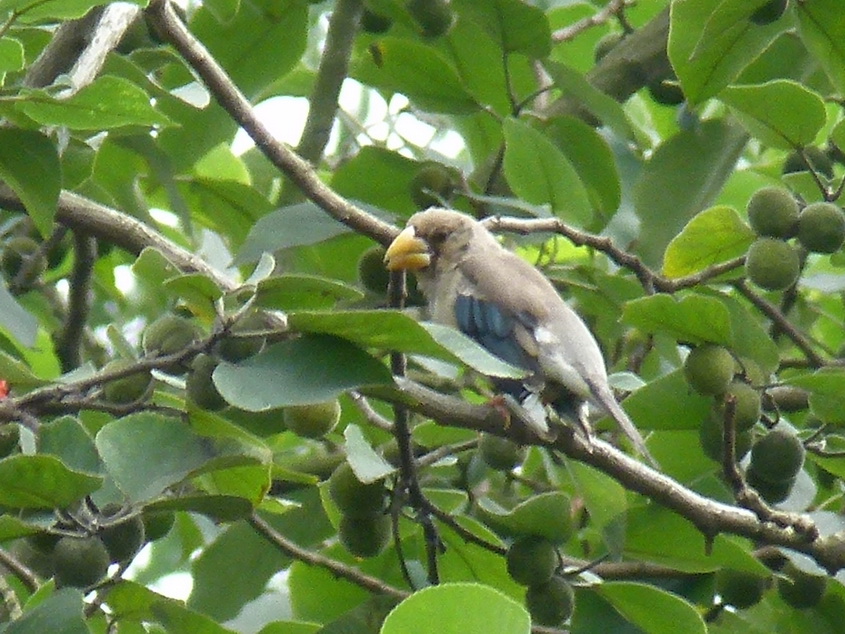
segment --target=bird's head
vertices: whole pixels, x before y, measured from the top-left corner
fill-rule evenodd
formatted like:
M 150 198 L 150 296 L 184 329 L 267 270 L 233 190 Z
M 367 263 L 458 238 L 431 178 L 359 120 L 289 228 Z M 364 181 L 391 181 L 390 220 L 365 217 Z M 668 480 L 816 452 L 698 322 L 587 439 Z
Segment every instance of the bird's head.
M 445 254 L 456 255 L 468 247 L 474 228 L 479 225 L 471 216 L 455 211 L 438 208 L 434 208 L 412 215 L 405 228 L 394 240 L 387 249 L 385 256 L 385 264 L 389 270 L 403 270 L 418 271 L 428 268 L 434 260 Z

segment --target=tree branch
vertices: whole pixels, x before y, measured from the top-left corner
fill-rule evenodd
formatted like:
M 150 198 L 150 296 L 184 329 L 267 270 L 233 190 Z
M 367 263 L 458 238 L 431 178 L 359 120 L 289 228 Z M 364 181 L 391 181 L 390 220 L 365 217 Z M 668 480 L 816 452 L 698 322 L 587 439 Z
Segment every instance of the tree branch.
M 248 134 L 267 158 L 297 185 L 313 201 L 331 216 L 355 230 L 385 245 L 389 244 L 399 232 L 395 227 L 382 221 L 347 201 L 322 182 L 310 164 L 283 143 L 276 140 L 255 114 L 250 103 L 234 84 L 224 70 L 198 40 L 192 36 L 171 6 L 169 0 L 153 0 L 147 10 L 151 21 L 165 40 L 174 46 L 184 59 L 201 78 L 217 101 Z

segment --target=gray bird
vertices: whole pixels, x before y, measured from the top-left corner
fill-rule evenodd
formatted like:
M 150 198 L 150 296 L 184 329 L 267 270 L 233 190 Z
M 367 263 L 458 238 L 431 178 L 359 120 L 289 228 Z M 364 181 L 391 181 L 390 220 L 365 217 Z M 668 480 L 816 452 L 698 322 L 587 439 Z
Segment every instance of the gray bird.
M 504 248 L 483 225 L 468 215 L 447 209 L 434 208 L 413 215 L 385 253 L 385 262 L 389 270 L 407 270 L 415 272 L 420 287 L 428 302 L 429 315 L 432 320 L 455 327 L 493 354 L 513 365 L 525 369 L 530 375 L 524 379 L 492 379 L 497 389 L 521 405 L 528 417 L 522 417 L 543 438 L 549 437 L 547 404 L 564 420 L 573 420 L 589 434 L 585 408 L 587 403 L 593 403 L 609 413 L 643 456 L 654 462 L 639 432 L 617 402 L 609 385 L 605 363 L 597 342 L 579 316 L 566 304 L 546 277 L 529 263 Z

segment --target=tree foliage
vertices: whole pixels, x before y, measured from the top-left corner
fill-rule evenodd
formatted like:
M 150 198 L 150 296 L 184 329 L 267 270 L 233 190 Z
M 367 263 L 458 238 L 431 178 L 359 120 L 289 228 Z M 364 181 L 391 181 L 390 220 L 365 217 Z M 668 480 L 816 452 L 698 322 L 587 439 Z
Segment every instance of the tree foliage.
M 845 618 L 842 432 L 845 415 L 842 192 L 845 181 L 845 22 L 839 0 L 579 0 L 211 0 L 182 7 L 165 0 L 107 5 L 95 0 L 0 0 L 0 264 L 0 541 L 2 632 L 409 633 L 840 631 Z M 456 331 L 424 320 L 423 300 L 413 281 L 381 270 L 382 252 L 412 213 L 434 203 L 484 218 L 508 246 L 540 267 L 589 324 L 603 348 L 614 385 L 661 467 L 655 470 L 632 457 L 606 421 L 596 420 L 596 438 L 565 428 L 546 441 L 504 414 L 486 377 L 520 374 Z M 291 114 L 305 103 L 309 114 L 299 123 Z

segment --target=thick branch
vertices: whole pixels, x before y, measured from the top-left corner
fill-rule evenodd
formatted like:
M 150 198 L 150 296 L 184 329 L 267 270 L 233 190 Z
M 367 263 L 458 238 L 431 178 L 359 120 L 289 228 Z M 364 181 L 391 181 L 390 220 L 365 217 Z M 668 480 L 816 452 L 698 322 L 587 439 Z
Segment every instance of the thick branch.
M 337 194 L 321 180 L 310 164 L 299 156 L 285 144 L 275 139 L 255 114 L 250 103 L 238 89 L 223 69 L 199 41 L 191 35 L 173 9 L 168 0 L 153 0 L 148 9 L 150 19 L 163 37 L 173 45 L 186 61 L 202 79 L 215 98 L 237 123 L 242 126 L 259 148 L 275 166 L 285 173 L 307 196 L 333 217 L 358 232 L 386 245 L 398 234 L 397 229 L 362 210 Z

